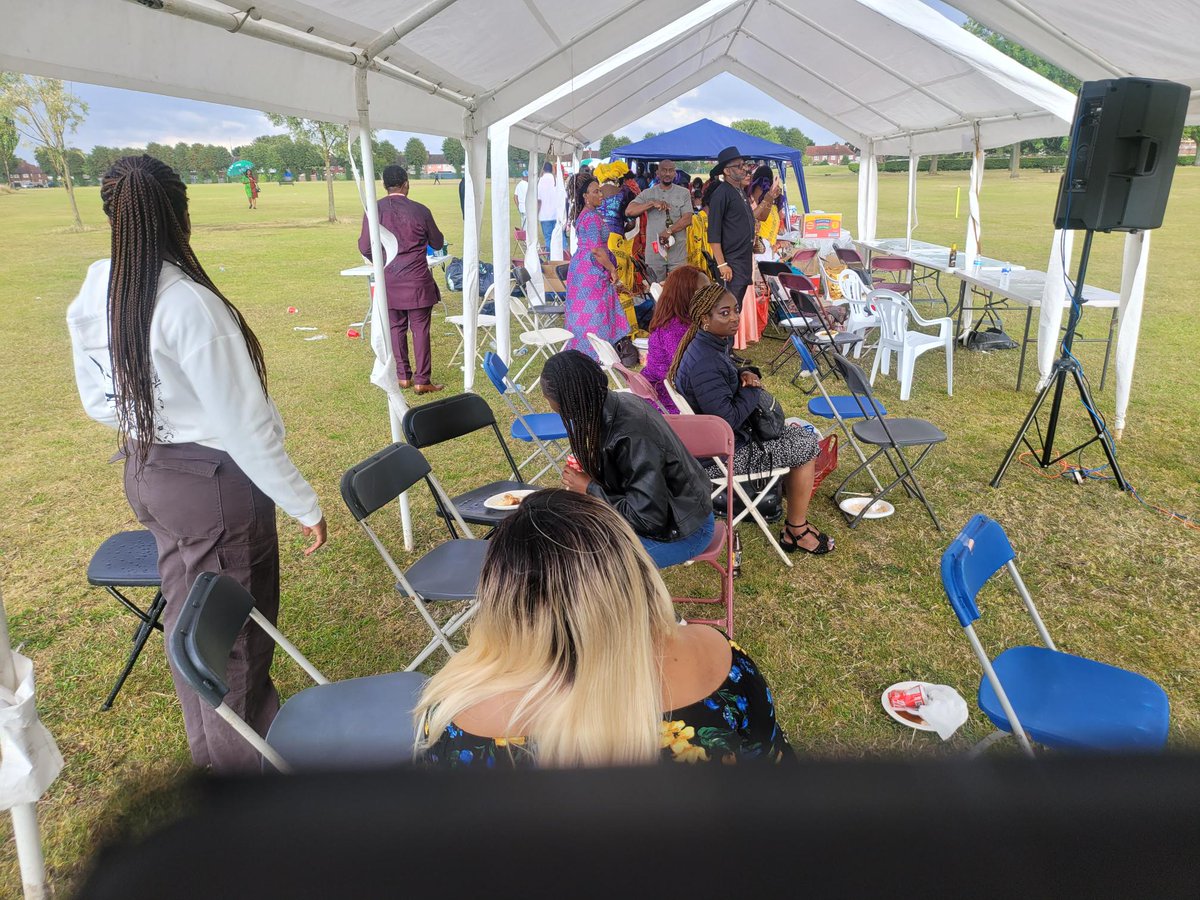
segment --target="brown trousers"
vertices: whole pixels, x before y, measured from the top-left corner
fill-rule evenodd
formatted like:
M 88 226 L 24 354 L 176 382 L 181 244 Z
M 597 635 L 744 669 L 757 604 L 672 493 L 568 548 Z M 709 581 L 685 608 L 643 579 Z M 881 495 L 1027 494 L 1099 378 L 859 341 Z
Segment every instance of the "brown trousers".
M 125 464 L 125 490 L 129 502 L 139 521 L 152 532 L 157 542 L 159 569 L 166 606 L 162 620 L 168 641 L 194 580 L 201 572 L 220 572 L 237 580 L 254 596 L 258 610 L 271 622 L 276 622 L 279 605 L 279 556 L 274 502 L 253 484 L 227 453 L 192 443 L 151 445 L 147 460 L 139 471 L 132 450 Z M 279 697 L 269 675 L 275 642 L 250 621 L 238 636 L 228 664 L 226 703 L 264 737 L 279 707 Z M 259 770 L 261 756 L 239 735 L 170 667 L 182 710 L 193 763 L 219 772 Z

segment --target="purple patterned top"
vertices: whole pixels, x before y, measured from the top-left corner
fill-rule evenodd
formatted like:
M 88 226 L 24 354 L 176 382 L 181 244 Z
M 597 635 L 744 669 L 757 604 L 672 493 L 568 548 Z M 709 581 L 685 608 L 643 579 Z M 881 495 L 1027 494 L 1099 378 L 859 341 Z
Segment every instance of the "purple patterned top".
M 664 381 L 678 347 L 690 326 L 686 320 L 677 318 L 650 333 L 648 341 L 647 358 L 642 374 L 654 387 L 662 405 L 671 415 L 680 413 L 668 394 Z

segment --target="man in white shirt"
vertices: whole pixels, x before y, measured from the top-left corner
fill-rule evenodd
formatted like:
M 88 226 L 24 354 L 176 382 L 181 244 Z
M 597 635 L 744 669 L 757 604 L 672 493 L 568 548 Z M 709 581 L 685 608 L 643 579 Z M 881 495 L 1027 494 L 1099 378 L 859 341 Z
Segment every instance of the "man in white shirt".
M 549 162 L 545 162 L 537 187 L 538 217 L 543 239 L 542 245 L 548 252 L 553 233 L 557 220 L 557 205 L 558 195 L 553 174 L 553 165 Z
M 514 195 L 520 219 L 520 227 L 523 231 L 526 227 L 527 211 L 528 179 L 528 171 L 522 171 L 521 177 L 514 189 Z

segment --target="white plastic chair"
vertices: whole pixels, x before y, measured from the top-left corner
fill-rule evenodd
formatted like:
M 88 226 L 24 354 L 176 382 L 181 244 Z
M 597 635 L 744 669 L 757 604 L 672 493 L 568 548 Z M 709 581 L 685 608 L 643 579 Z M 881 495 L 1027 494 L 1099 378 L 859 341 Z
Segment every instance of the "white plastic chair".
M 947 393 L 952 396 L 953 374 L 953 322 L 949 316 L 926 320 L 917 313 L 908 299 L 893 291 L 885 289 L 875 289 L 867 295 L 866 302 L 874 307 L 880 318 L 880 339 L 871 374 L 872 386 L 878 371 L 889 374 L 892 352 L 897 356 L 899 381 L 901 386 L 900 399 L 904 401 L 910 400 L 916 358 L 930 350 L 943 349 L 946 357 Z M 937 335 L 909 329 L 910 316 L 916 327 L 937 327 Z
M 845 326 L 846 330 L 866 337 L 866 332 L 881 325 L 880 316 L 865 297 L 865 286 L 858 274 L 847 267 L 838 276 L 838 283 L 843 300 L 849 311 Z M 861 358 L 865 340 L 856 345 L 854 352 L 855 358 Z M 823 283 L 829 282 L 823 274 Z
M 477 313 L 476 322 L 477 335 L 476 344 L 476 358 L 482 364 L 484 354 L 495 340 L 495 329 L 497 321 L 496 315 Z M 461 315 L 446 315 L 444 319 L 456 329 L 460 337 L 460 341 L 450 361 L 452 365 L 465 348 L 465 337 L 466 317 L 465 313 Z M 495 283 L 487 289 L 480 302 L 480 307 L 494 300 Z M 465 359 L 462 369 L 466 370 Z
M 613 345 L 592 332 L 588 332 L 585 336 L 596 352 L 600 366 L 609 376 L 616 389 L 620 391 L 626 391 L 627 389 L 614 371 L 614 366 L 620 363 L 620 358 Z
M 515 296 L 510 298 L 510 312 L 523 330 L 518 337 L 523 345 L 531 350 L 530 357 L 511 380 L 518 381 L 523 373 L 540 357 L 548 358 L 560 350 L 573 338 L 573 333 L 561 327 L 553 327 L 539 328 L 522 301 Z M 540 380 L 540 374 L 526 389 L 532 390 Z

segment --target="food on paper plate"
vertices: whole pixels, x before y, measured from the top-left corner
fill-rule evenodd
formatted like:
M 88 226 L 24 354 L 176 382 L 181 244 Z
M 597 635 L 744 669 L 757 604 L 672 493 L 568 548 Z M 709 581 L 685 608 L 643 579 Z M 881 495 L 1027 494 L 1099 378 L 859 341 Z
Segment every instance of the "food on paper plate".
M 504 507 L 517 507 L 521 502 L 525 498 L 521 495 L 510 493 L 505 493 L 497 500 L 497 504 Z

